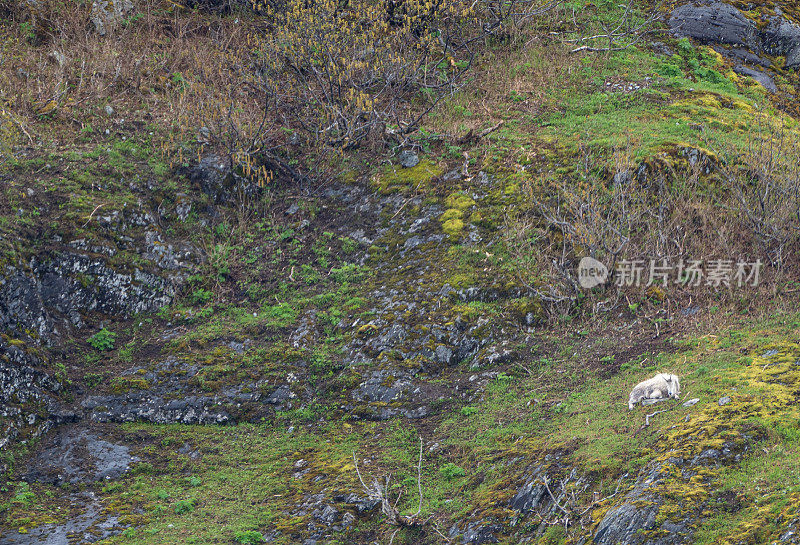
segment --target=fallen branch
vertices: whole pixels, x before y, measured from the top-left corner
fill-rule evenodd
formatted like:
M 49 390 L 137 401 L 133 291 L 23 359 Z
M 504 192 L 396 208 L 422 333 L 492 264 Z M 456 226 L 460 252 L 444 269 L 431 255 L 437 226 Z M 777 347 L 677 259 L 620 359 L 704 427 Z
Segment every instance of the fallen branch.
M 90 222 L 91 221 L 93 216 L 97 210 L 106 205 L 106 203 L 102 203 L 98 205 L 93 209 L 93 211 L 87 216 L 87 220 L 82 226 L 82 227 L 86 227 Z
M 417 475 L 419 499 L 418 511 L 411 515 L 401 515 L 397 507 L 402 493 L 402 489 L 392 503 L 390 496 L 390 483 L 392 474 L 387 475 L 383 483 L 376 478 L 373 480 L 371 485 L 367 485 L 363 478 L 359 469 L 355 451 L 353 451 L 353 456 L 354 464 L 360 483 L 370 499 L 379 500 L 381 504 L 381 509 L 390 524 L 395 526 L 406 527 L 415 527 L 420 525 L 418 518 L 421 513 L 422 507 L 421 466 L 422 462 L 423 446 L 422 438 L 419 437 L 420 445 L 419 458 L 417 468 Z M 399 528 L 392 535 L 390 542 L 391 543 Z
M 651 28 L 660 16 L 660 2 L 655 3 L 645 14 L 642 22 L 634 23 L 635 0 L 628 0 L 625 6 L 625 10 L 618 20 L 616 26 L 611 26 L 600 22 L 604 32 L 599 34 L 573 39 L 563 40 L 567 43 L 583 43 L 588 45 L 581 45 L 571 50 L 571 54 L 585 51 L 590 52 L 614 52 L 626 50 L 636 45 L 647 35 L 660 31 L 656 28 Z M 607 42 L 607 45 L 600 46 L 594 45 L 597 41 Z
M 476 135 L 474 134 L 474 130 L 470 129 L 466 134 L 459 139 L 459 143 L 463 145 L 468 143 L 475 142 L 487 136 L 498 129 L 504 124 L 505 120 L 501 120 L 496 124 L 482 131 Z
M 668 410 L 669 409 L 664 409 L 662 410 L 656 411 L 647 415 L 646 414 L 645 427 L 646 427 L 650 425 L 650 423 L 649 419 L 661 413 L 667 412 Z
M 483 131 L 478 135 L 478 139 L 481 139 L 487 136 L 498 129 L 504 124 L 504 120 L 502 120 L 493 126 L 488 128 Z

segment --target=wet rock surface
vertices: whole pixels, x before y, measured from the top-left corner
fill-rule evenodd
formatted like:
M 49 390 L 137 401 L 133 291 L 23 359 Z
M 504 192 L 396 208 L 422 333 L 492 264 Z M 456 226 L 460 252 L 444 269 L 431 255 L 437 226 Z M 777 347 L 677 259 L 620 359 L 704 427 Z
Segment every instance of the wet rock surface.
M 92 492 L 74 494 L 71 498 L 73 506 L 79 510 L 80 514 L 63 523 L 46 523 L 31 529 L 24 533 L 12 532 L 0 536 L 0 540 L 7 545 L 86 545 L 97 542 L 122 533 L 127 526 L 120 523 L 119 516 L 107 513 L 96 495 Z
M 777 93 L 778 89 L 772 78 L 763 72 L 741 65 L 734 66 L 734 71 L 738 74 L 750 77 L 759 83 L 768 91 L 772 93 Z
M 34 258 L 26 269 L 13 267 L 6 270 L 4 277 L 0 281 L 0 330 L 15 332 L 19 336 L 27 336 L 26 330 L 34 331 L 44 341 L 53 342 L 74 329 L 83 328 L 87 314 L 94 313 L 123 318 L 139 313 L 152 312 L 170 303 L 175 292 L 175 287 L 171 282 L 151 273 L 136 269 L 130 273 L 118 272 L 109 267 L 104 260 L 73 252 L 61 252 L 49 257 Z
M 236 384 L 219 390 L 213 394 L 204 393 L 198 388 L 196 380 L 200 367 L 196 365 L 189 365 L 175 358 L 168 358 L 148 367 L 135 367 L 123 373 L 120 377 L 131 382 L 131 388 L 128 392 L 103 395 L 90 395 L 81 401 L 81 406 L 90 420 L 96 422 L 121 422 L 146 421 L 161 424 L 171 423 L 194 424 L 230 424 L 242 419 L 257 419 L 291 407 L 291 400 L 296 397 L 289 385 L 268 385 L 254 382 Z
M 687 4 L 680 6 L 674 10 L 668 22 L 670 27 L 676 35 L 694 38 L 703 43 L 712 43 L 727 44 L 752 48 L 757 47 L 756 25 L 734 7 L 728 4 L 720 2 L 713 2 L 706 5 Z
M 24 475 L 25 480 L 60 485 L 66 483 L 70 484 L 87 483 L 118 478 L 128 471 L 131 464 L 140 459 L 131 455 L 127 446 L 111 443 L 84 429 L 73 427 L 59 429 L 54 435 L 48 438 L 45 445 L 29 464 Z
M 683 537 L 676 535 L 662 538 L 658 541 L 650 541 L 644 534 L 656 527 L 656 517 L 658 513 L 658 505 L 654 500 L 651 489 L 657 488 L 660 483 L 659 476 L 660 468 L 654 468 L 645 476 L 639 479 L 631 492 L 627 494 L 623 502 L 610 510 L 599 523 L 592 541 L 601 545 L 615 545 L 619 543 L 650 543 L 654 544 L 683 543 Z
M 800 68 L 800 25 L 786 18 L 778 8 L 774 16 L 769 17 L 766 25 L 759 25 L 734 6 L 723 2 L 700 2 L 681 5 L 674 9 L 668 21 L 670 27 L 676 36 L 692 38 L 702 43 L 712 45 L 717 52 L 745 65 L 736 67 L 736 72 L 754 78 L 770 92 L 777 92 L 777 88 L 769 75 L 763 73 L 756 68 L 772 68 L 779 66 L 772 61 L 764 58 L 764 54 L 774 57 L 785 57 L 784 67 L 790 69 Z
M 766 28 L 762 33 L 762 41 L 764 50 L 770 54 L 776 56 L 786 56 L 786 61 L 785 66 L 788 68 L 796 68 L 800 67 L 800 26 L 787 20 L 783 17 L 779 15 L 772 18 Z
M 0 336 L 0 417 L 2 417 L 3 429 L 0 433 L 0 449 L 5 448 L 23 432 L 25 437 L 34 438 L 40 436 L 56 425 L 76 420 L 77 415 L 61 405 L 58 396 L 62 389 L 62 384 L 40 368 L 43 362 L 29 353 L 24 344 L 12 344 Z

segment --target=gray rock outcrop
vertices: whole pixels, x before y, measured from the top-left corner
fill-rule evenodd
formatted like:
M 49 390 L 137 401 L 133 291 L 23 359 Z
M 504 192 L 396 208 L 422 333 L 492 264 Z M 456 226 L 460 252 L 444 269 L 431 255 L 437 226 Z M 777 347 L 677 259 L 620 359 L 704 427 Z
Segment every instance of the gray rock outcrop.
M 720 2 L 714 2 L 707 5 L 686 4 L 675 9 L 667 23 L 676 35 L 695 39 L 702 43 L 708 44 L 713 43 L 739 46 L 743 45 L 755 49 L 758 45 L 756 26 L 737 9 L 730 5 Z

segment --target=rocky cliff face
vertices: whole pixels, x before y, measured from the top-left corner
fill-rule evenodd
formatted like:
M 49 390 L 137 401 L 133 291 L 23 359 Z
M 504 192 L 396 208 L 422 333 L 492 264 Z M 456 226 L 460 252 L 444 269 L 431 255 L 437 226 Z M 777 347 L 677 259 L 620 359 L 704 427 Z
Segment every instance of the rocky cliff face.
M 135 270 L 131 274 L 119 273 L 110 268 L 103 258 L 66 250 L 61 253 L 56 250 L 53 254 L 34 257 L 26 268 L 9 267 L 0 285 L 0 327 L 19 338 L 28 337 L 44 344 L 57 343 L 73 332 L 84 328 L 91 316 L 127 319 L 136 314 L 151 313 L 170 303 L 175 293 L 175 287 L 170 281 L 156 274 Z

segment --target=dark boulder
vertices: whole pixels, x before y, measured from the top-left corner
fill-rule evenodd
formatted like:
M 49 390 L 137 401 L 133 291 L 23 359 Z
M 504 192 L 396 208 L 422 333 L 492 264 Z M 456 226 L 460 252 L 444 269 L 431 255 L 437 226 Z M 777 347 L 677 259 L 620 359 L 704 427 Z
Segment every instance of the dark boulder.
M 419 158 L 417 154 L 412 151 L 404 150 L 398 156 L 398 160 L 403 168 L 412 168 L 419 164 Z
M 228 204 L 236 202 L 242 197 L 253 197 L 259 193 L 260 188 L 235 172 L 230 159 L 219 155 L 209 155 L 204 157 L 188 171 L 189 179 L 195 184 L 199 186 L 202 191 L 214 199 L 216 204 Z
M 28 482 L 35 481 L 57 485 L 96 482 L 119 477 L 128 471 L 132 463 L 139 460 L 130 454 L 127 446 L 115 444 L 99 438 L 86 430 L 74 429 L 64 429 L 49 439 L 45 447 L 32 460 L 24 477 Z
M 730 48 L 730 49 L 720 46 L 714 46 L 713 49 L 718 53 L 737 62 L 759 67 L 768 68 L 772 67 L 772 62 L 765 58 L 745 49 L 739 48 Z
M 499 525 L 493 524 L 485 524 L 481 521 L 474 524 L 470 524 L 467 528 L 462 538 L 461 542 L 464 544 L 473 544 L 496 543 L 499 541 L 494 535 L 503 529 Z
M 642 543 L 642 539 L 637 540 L 635 536 L 643 531 L 655 529 L 658 509 L 657 505 L 638 506 L 632 502 L 627 502 L 610 510 L 599 524 L 593 542 L 597 544 Z
M 713 2 L 707 5 L 700 5 L 688 4 L 680 6 L 674 10 L 668 22 L 669 26 L 677 36 L 693 38 L 703 43 L 729 44 L 739 46 L 746 46 L 752 49 L 757 49 L 758 45 L 757 32 L 755 24 L 744 16 L 739 10 L 727 4 L 719 2 Z
M 362 513 L 371 511 L 377 507 L 381 503 L 379 499 L 362 496 L 352 493 L 343 493 L 332 496 L 334 501 L 344 503 L 355 508 L 358 513 Z
M 690 525 L 697 514 L 688 512 L 683 523 L 675 523 L 669 520 L 658 521 L 661 499 L 659 494 L 665 478 L 664 464 L 659 464 L 640 477 L 634 487 L 626 496 L 623 502 L 609 510 L 598 525 L 592 542 L 599 545 L 616 545 L 622 543 L 632 545 L 677 545 L 691 542 L 692 532 Z M 683 465 L 683 460 L 671 458 L 668 462 L 674 465 Z
M 786 68 L 795 68 L 800 67 L 800 26 L 790 22 L 782 17 L 774 17 L 761 35 L 764 50 L 768 53 L 775 56 L 786 56 Z
M 763 72 L 740 65 L 734 66 L 734 72 L 741 75 L 747 76 L 752 78 L 764 87 L 768 91 L 775 94 L 778 90 L 776 85 L 771 77 Z
M 519 488 L 514 496 L 511 500 L 509 506 L 513 509 L 525 513 L 531 512 L 537 508 L 545 498 L 547 491 L 543 483 L 537 480 L 534 480 Z

